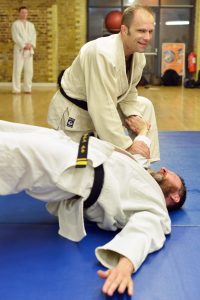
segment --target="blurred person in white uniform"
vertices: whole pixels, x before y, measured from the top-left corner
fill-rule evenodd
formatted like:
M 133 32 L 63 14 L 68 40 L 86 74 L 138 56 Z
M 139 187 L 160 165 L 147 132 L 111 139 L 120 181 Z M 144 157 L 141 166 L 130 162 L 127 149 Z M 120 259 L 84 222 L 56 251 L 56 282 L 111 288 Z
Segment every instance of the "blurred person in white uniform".
M 46 128 L 0 121 L 0 195 L 6 195 L 20 192 L 24 190 L 28 194 L 33 197 L 47 202 L 47 210 L 58 217 L 60 235 L 73 241 L 79 242 L 86 234 L 84 219 L 95 222 L 100 229 L 115 231 L 120 230 L 111 241 L 104 245 L 98 246 L 95 250 L 96 257 L 108 270 L 104 271 L 99 270 L 98 275 L 105 280 L 102 290 L 107 295 L 111 296 L 117 290 L 120 294 L 128 290 L 129 295 L 133 295 L 133 288 L 132 273 L 137 271 L 146 258 L 148 254 L 161 249 L 166 239 L 165 235 L 171 233 L 171 223 L 167 210 L 178 209 L 183 205 L 186 195 L 186 188 L 182 178 L 166 168 L 162 168 L 158 171 L 147 170 L 129 153 L 109 143 L 93 137 L 88 138 L 85 134 L 80 145 L 69 138 L 64 132 Z M 76 155 L 80 153 L 87 154 L 84 158 Z M 139 126 L 135 124 L 139 131 Z
M 14 44 L 13 64 L 12 85 L 12 92 L 16 94 L 21 93 L 21 80 L 22 70 L 24 70 L 24 78 L 23 89 L 25 93 L 31 93 L 32 88 L 33 68 L 33 61 L 34 49 L 36 46 L 36 32 L 34 24 L 28 20 L 28 10 L 25 6 L 19 7 L 19 19 L 12 23 L 12 37 Z

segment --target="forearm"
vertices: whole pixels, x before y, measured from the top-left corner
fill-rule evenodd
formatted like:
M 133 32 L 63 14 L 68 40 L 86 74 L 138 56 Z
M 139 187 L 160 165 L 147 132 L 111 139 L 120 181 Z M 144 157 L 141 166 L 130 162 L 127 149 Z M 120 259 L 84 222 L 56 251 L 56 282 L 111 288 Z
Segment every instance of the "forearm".
M 127 95 L 125 99 L 123 99 L 120 103 L 119 101 L 119 106 L 124 116 L 124 118 L 128 118 L 131 115 L 137 115 L 141 116 L 141 114 L 137 108 L 136 109 L 137 105 L 135 105 L 138 101 L 138 96 L 137 89 L 134 87 L 132 87 L 132 91 Z
M 153 190 L 149 191 L 150 195 L 149 198 L 145 198 L 146 190 L 146 184 L 145 183 L 141 185 L 145 188 L 140 192 L 141 194 L 137 201 L 134 204 L 135 208 L 140 207 L 141 207 L 141 199 L 143 199 L 143 207 L 146 207 L 146 211 L 136 212 L 129 220 L 125 227 L 110 241 L 104 245 L 96 248 L 95 253 L 97 258 L 101 264 L 110 269 L 115 268 L 117 265 L 121 256 L 125 256 L 131 261 L 134 266 L 134 273 L 140 267 L 146 258 L 148 254 L 158 250 L 162 247 L 165 241 L 165 234 L 170 233 L 170 220 L 164 204 L 160 201 L 159 194 L 155 201 L 153 207 L 150 200 L 150 203 L 147 202 L 151 199 L 151 194 Z M 157 213 L 156 214 L 147 211 L 154 208 Z M 138 230 L 138 224 L 140 224 L 140 230 Z
M 150 150 L 148 145 L 142 140 L 134 140 L 131 146 L 126 149 L 126 151 L 127 151 L 133 155 L 134 155 L 138 154 L 147 159 L 151 158 L 150 157 Z M 136 138 L 141 137 L 146 137 L 144 136 L 139 136 Z

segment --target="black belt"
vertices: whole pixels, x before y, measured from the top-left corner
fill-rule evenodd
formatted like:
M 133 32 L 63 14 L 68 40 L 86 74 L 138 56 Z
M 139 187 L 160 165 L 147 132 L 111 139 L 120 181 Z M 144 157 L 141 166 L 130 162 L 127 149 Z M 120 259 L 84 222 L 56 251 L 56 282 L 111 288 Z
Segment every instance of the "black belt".
M 86 209 L 93 205 L 98 199 L 100 195 L 103 186 L 104 180 L 104 170 L 103 165 L 97 166 L 99 167 L 94 168 L 94 179 L 92 188 L 90 193 L 88 197 L 84 202 L 84 208 Z
M 87 156 L 88 152 L 88 145 L 90 136 L 94 136 L 93 132 L 88 132 L 90 133 L 85 133 L 81 138 L 79 146 L 77 158 L 76 163 L 76 168 L 85 168 L 88 162 Z
M 94 178 L 93 185 L 91 189 L 91 191 L 88 197 L 84 202 L 84 209 L 86 209 L 93 205 L 96 201 L 97 201 L 102 189 L 104 181 L 104 170 L 103 165 L 97 166 L 99 167 L 94 168 Z M 79 146 L 78 154 L 76 164 L 76 168 L 85 168 L 87 165 L 88 161 L 87 157 L 88 149 L 89 137 L 93 135 L 93 133 L 87 133 L 82 136 Z
M 85 101 L 72 98 L 66 94 L 64 90 L 61 85 L 61 82 L 62 76 L 64 72 L 62 71 L 58 78 L 58 83 L 60 90 L 61 93 L 64 97 L 77 106 L 87 111 L 88 111 L 87 102 L 85 102 Z

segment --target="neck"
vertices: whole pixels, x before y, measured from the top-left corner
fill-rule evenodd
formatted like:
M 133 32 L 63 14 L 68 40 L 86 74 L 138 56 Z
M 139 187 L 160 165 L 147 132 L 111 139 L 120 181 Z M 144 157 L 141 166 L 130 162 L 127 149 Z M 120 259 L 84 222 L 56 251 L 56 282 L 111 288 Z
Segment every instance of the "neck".
M 132 59 L 132 55 L 134 54 L 129 54 L 131 55 L 125 56 L 125 58 L 126 62 L 130 61 Z
M 123 42 L 124 51 L 126 60 L 130 59 L 130 58 L 133 54 L 126 46 Z
M 125 57 L 126 61 L 127 60 L 134 54 L 134 52 L 130 50 L 130 49 L 127 45 L 126 40 L 122 33 L 121 34 L 121 38 L 123 46 Z

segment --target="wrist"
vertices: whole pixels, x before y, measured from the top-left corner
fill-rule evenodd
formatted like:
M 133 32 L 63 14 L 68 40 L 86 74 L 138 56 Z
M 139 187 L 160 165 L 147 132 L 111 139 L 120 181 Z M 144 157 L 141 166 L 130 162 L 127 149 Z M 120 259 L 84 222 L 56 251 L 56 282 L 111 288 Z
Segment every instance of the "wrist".
M 139 133 L 137 134 L 140 135 L 147 135 L 148 131 L 147 127 L 146 127 L 142 129 L 141 129 Z
M 128 272 L 133 273 L 134 271 L 134 266 L 132 262 L 126 257 L 125 256 L 121 256 L 119 260 L 119 264 L 118 265 L 126 269 Z
M 130 153 L 133 154 L 135 154 L 135 151 L 133 143 L 132 144 L 132 145 L 126 149 L 125 150 Z

